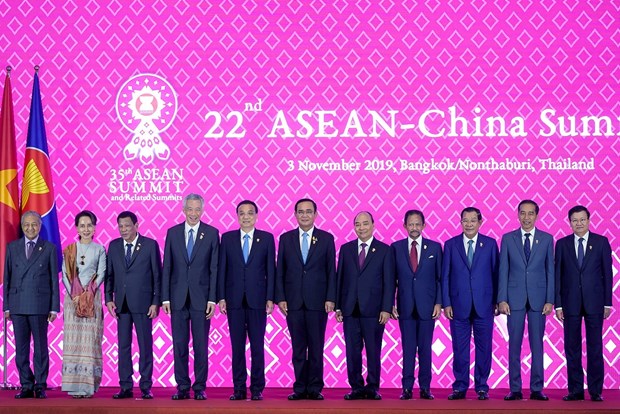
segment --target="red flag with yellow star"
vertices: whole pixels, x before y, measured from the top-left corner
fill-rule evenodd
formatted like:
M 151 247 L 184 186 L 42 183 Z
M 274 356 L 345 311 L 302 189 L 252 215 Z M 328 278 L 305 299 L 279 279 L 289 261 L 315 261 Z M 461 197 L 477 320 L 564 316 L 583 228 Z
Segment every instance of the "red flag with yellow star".
M 16 145 L 15 138 L 14 118 L 10 77 L 10 67 L 8 67 L 4 88 L 4 91 L 0 116 L 0 282 L 3 282 L 5 257 L 7 244 L 19 237 L 20 218 L 19 213 Z

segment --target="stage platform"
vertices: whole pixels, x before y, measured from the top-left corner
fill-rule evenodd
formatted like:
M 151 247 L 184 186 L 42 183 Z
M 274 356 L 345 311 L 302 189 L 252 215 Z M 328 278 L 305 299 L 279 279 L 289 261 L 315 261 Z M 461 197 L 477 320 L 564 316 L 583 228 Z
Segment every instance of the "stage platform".
M 103 388 L 92 400 L 75 400 L 58 390 L 48 391 L 48 400 L 14 400 L 15 391 L 0 391 L 0 413 L 23 414 L 63 413 L 70 414 L 133 414 L 146 413 L 150 414 L 231 413 L 249 414 L 258 413 L 347 413 L 366 414 L 377 413 L 381 414 L 394 413 L 456 413 L 463 414 L 486 413 L 500 413 L 504 414 L 544 412 L 548 414 L 605 413 L 620 413 L 620 390 L 606 390 L 604 394 L 605 402 L 596 403 L 589 400 L 576 402 L 565 402 L 561 400 L 565 390 L 545 390 L 551 401 L 544 402 L 524 400 L 511 402 L 502 401 L 507 389 L 491 390 L 489 401 L 477 401 L 472 391 L 468 395 L 469 399 L 458 401 L 448 401 L 447 397 L 451 390 L 433 390 L 436 399 L 432 401 L 418 400 L 417 390 L 414 390 L 414 400 L 399 401 L 400 389 L 388 389 L 382 390 L 383 401 L 346 401 L 342 399 L 347 389 L 326 389 L 324 393 L 325 401 L 289 401 L 285 399 L 291 390 L 280 388 L 270 388 L 264 391 L 264 401 L 229 401 L 228 397 L 233 391 L 229 388 L 207 389 L 208 400 L 204 401 L 187 400 L 183 401 L 172 401 L 170 397 L 176 391 L 171 388 L 153 388 L 154 400 L 113 400 L 111 395 L 117 392 L 117 388 Z M 140 391 L 136 388 L 136 395 Z M 526 389 L 525 396 L 529 395 Z

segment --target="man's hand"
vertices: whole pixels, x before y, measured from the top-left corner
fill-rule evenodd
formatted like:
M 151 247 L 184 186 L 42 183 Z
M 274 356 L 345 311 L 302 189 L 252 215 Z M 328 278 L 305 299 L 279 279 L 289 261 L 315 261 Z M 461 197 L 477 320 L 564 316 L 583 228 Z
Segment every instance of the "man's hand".
M 206 319 L 210 319 L 214 316 L 215 310 L 215 304 L 210 302 L 207 304 L 206 313 Z
M 161 305 L 164 312 L 166 315 L 170 315 L 171 314 L 171 310 L 170 303 L 165 303 Z
M 8 321 L 10 321 L 11 320 L 10 311 L 5 311 L 4 314 L 4 318 Z
M 274 309 L 274 302 L 270 300 L 269 299 L 266 303 L 266 307 L 265 310 L 267 315 L 271 315 Z
M 379 322 L 381 325 L 385 325 L 388 321 L 390 319 L 390 315 L 392 315 L 388 312 L 382 311 L 379 316 Z
M 439 304 L 435 304 L 434 307 L 432 317 L 432 319 L 437 319 L 440 317 L 441 313 L 441 305 Z
M 112 301 L 106 303 L 106 306 L 109 312 L 112 317 L 118 319 L 118 316 L 116 312 L 115 313 L 116 307 L 116 306 L 114 302 Z
M 399 316 L 399 314 L 397 310 L 396 306 L 393 306 L 392 308 L 392 312 L 390 317 L 395 320 L 398 320 Z
M 610 316 L 611 312 L 611 308 L 609 307 L 605 307 L 604 312 L 604 319 L 606 319 Z
M 220 300 L 218 305 L 221 313 L 225 315 L 227 314 L 227 311 L 226 302 L 223 298 L 222 300 Z
M 342 323 L 343 321 L 343 316 L 341 311 L 339 310 L 337 310 L 336 313 L 336 320 L 338 323 Z
M 447 319 L 452 320 L 453 318 L 453 310 L 451 306 L 448 306 L 444 308 L 444 315 L 445 315 Z
M 498 309 L 500 314 L 509 315 L 510 315 L 510 307 L 508 303 L 504 301 L 503 301 L 498 304 Z
M 555 309 L 556 317 L 559 321 L 564 321 L 564 317 L 563 310 L 561 309 Z
M 288 315 L 288 308 L 287 303 L 286 301 L 282 301 L 278 303 L 278 307 L 285 317 Z
M 543 306 L 542 314 L 546 316 L 551 314 L 553 311 L 553 305 L 550 303 L 545 303 L 544 308 Z
M 149 308 L 147 315 L 150 319 L 153 319 L 157 317 L 159 312 L 159 306 L 157 305 L 151 305 Z
M 326 313 L 328 313 L 333 312 L 335 307 L 335 303 L 330 301 L 326 301 L 325 304 L 325 309 Z
M 55 312 L 50 312 L 48 315 L 48 319 L 47 319 L 49 323 L 52 323 L 57 317 L 57 313 Z

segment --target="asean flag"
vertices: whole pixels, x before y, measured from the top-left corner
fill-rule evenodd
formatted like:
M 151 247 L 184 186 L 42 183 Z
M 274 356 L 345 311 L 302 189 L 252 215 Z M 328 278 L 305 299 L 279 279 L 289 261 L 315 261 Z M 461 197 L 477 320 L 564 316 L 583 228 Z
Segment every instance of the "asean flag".
M 52 177 L 44 120 L 38 74 L 38 67 L 35 67 L 35 71 L 27 139 L 26 146 L 22 187 L 21 208 L 22 213 L 33 210 L 39 213 L 42 218 L 42 225 L 40 233 L 40 237 L 56 244 L 58 256 L 58 270 L 62 266 L 62 253 L 58 223 L 58 219 L 54 196 Z

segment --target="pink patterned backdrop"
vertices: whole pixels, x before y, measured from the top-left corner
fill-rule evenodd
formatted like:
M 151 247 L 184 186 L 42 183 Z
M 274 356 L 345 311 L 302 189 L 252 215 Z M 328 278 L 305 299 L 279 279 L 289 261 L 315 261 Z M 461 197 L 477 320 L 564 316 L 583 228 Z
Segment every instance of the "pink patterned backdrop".
M 468 204 L 480 207 L 485 218 L 481 231 L 499 239 L 501 234 L 517 227 L 516 205 L 521 198 L 534 198 L 542 206 L 538 226 L 559 237 L 570 232 L 565 212 L 574 204 L 583 203 L 593 211 L 592 229 L 610 238 L 614 257 L 614 299 L 617 310 L 620 216 L 617 207 L 620 159 L 618 85 L 620 81 L 620 3 L 582 0 L 539 1 L 311 1 L 141 1 L 0 0 L 0 60 L 11 67 L 19 155 L 24 151 L 34 64 L 40 65 L 42 94 L 63 246 L 75 239 L 73 216 L 82 208 L 92 209 L 100 218 L 96 239 L 106 245 L 116 236 L 115 215 L 126 208 L 137 212 L 141 231 L 163 243 L 166 229 L 183 218 L 180 197 L 191 191 L 204 194 L 206 201 L 204 220 L 225 231 L 236 227 L 234 207 L 241 198 L 255 199 L 260 208 L 259 227 L 278 235 L 294 226 L 293 202 L 306 195 L 319 202 L 318 226 L 334 233 L 337 247 L 354 237 L 351 221 L 354 213 L 365 208 L 376 215 L 376 236 L 388 243 L 406 236 L 401 224 L 405 209 L 421 208 L 427 216 L 426 236 L 443 242 L 459 232 L 459 210 Z M 291 387 L 290 339 L 281 313 L 269 317 L 266 339 L 267 386 Z M 226 318 L 218 312 L 211 327 L 209 386 L 231 386 L 230 351 Z M 330 315 L 325 352 L 325 380 L 328 387 L 347 387 L 342 329 Z M 545 345 L 546 387 L 566 387 L 561 323 L 549 317 Z M 155 384 L 174 385 L 169 317 L 161 314 L 154 325 Z M 444 317 L 435 329 L 433 386 L 449 387 L 453 379 L 450 334 Z M 605 387 L 619 388 L 620 320 L 616 311 L 604 325 Z M 400 388 L 402 357 L 397 323 L 388 323 L 383 346 L 383 386 Z M 490 386 L 507 388 L 507 341 L 505 317 L 497 317 Z M 105 316 L 104 385 L 117 385 L 115 321 Z M 50 384 L 60 384 L 63 334 L 61 319 L 49 326 L 51 361 Z M 461 169 L 466 161 L 483 162 L 489 160 L 529 163 L 526 170 Z M 154 92 L 139 105 L 152 105 L 150 115 L 132 116 L 131 93 L 148 85 Z M 342 161 L 360 163 L 360 170 L 304 171 L 304 164 Z M 458 169 L 401 170 L 401 160 L 455 164 Z M 547 159 L 590 162 L 575 170 L 544 169 Z M 468 131 L 450 134 L 450 111 L 466 120 Z M 506 134 L 490 133 L 486 117 L 501 117 L 506 123 Z M 155 151 L 138 150 L 130 145 L 134 137 L 150 136 Z M 9 330 L 9 380 L 17 383 L 12 334 Z M 597 132 L 593 122 L 582 128 L 584 115 L 611 121 Z M 576 117 L 576 133 L 560 130 L 561 116 L 568 126 L 570 115 Z M 312 127 L 311 132 L 295 119 L 300 111 Z M 547 108 L 556 111 L 546 124 L 540 116 Z M 373 135 L 373 114 L 382 119 Z M 481 119 L 480 134 L 475 134 L 476 118 Z M 319 117 L 325 117 L 324 131 L 320 132 Z M 285 120 L 293 137 L 282 127 Z

